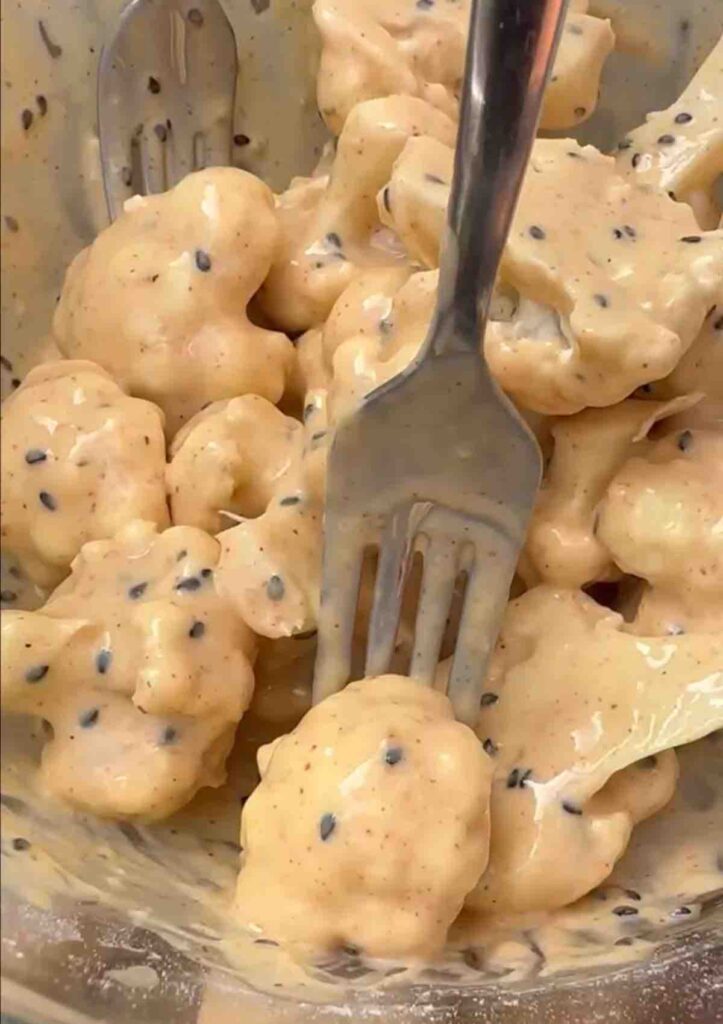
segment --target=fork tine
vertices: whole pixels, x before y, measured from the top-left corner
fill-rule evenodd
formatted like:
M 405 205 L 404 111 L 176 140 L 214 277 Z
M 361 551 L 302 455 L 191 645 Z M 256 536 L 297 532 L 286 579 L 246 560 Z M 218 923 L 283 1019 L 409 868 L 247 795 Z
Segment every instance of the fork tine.
M 405 507 L 391 516 L 383 531 L 368 636 L 365 675 L 370 678 L 388 672 L 394 648 L 399 620 L 410 547 L 409 526 L 409 508 Z
M 476 560 L 469 577 L 455 650 L 448 682 L 448 696 L 453 705 L 456 717 L 472 727 L 478 720 L 481 695 L 483 691 L 489 659 L 507 602 L 515 564 L 514 545 L 499 533 L 487 544 L 488 552 L 480 555 L 478 547 Z
M 163 191 L 163 155 L 162 148 L 163 144 L 158 138 L 153 130 L 144 125 L 142 131 L 137 135 L 141 193 L 145 195 L 157 194 Z
M 366 544 L 360 541 L 347 556 L 346 537 L 344 532 L 327 524 L 326 529 L 323 575 L 324 587 L 321 598 L 318 619 L 318 642 L 313 685 L 313 702 L 317 703 L 341 689 L 350 680 L 352 661 L 352 647 L 360 580 Z
M 423 553 L 424 563 L 422 582 L 414 629 L 414 644 L 409 675 L 427 685 L 432 685 L 450 609 L 458 568 L 458 545 L 448 538 L 433 536 Z

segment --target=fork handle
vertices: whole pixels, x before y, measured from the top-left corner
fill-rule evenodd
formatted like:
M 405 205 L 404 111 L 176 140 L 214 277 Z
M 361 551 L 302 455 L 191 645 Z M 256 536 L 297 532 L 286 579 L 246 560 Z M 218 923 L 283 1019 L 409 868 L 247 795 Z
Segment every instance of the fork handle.
M 568 0 L 472 0 L 459 126 L 436 313 L 437 326 L 430 333 L 433 354 L 441 354 L 459 345 L 454 341 L 461 336 L 475 349 L 479 346 L 498 267 L 536 131 L 542 97 L 557 46 Z

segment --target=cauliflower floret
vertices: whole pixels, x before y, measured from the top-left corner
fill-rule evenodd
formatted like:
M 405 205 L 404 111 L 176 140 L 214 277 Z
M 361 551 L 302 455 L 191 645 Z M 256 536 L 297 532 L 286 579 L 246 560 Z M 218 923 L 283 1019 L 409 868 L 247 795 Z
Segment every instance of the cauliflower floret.
M 198 414 L 178 433 L 171 447 L 171 461 L 166 472 L 172 517 L 175 524 L 191 525 L 217 534 L 231 525 L 231 516 L 223 516 L 222 511 L 230 512 L 235 518 L 260 516 L 264 513 L 290 468 L 301 456 L 303 428 L 298 421 L 283 414 L 267 400 L 256 395 L 247 395 L 227 401 L 214 403 Z M 297 498 L 293 492 L 280 498 L 281 503 L 296 504 Z
M 598 537 L 622 570 L 643 578 L 662 596 L 675 601 L 686 614 L 709 616 L 717 609 L 718 621 L 723 614 L 723 431 L 685 429 L 661 438 L 639 455 L 632 455 L 618 471 L 610 483 L 599 511 Z
M 155 819 L 166 816 L 187 802 L 201 786 L 219 786 L 225 779 L 224 765 L 236 727 L 252 697 L 254 644 L 253 634 L 216 590 L 214 576 L 219 553 L 219 542 L 193 527 L 174 527 L 159 534 L 153 524 L 134 520 L 111 540 L 86 543 L 74 563 L 72 573 L 39 611 L 2 613 L 2 705 L 9 711 L 40 715 L 49 722 L 53 732 L 42 753 L 40 773 L 46 789 L 77 807 L 108 817 Z
M 472 731 L 456 721 L 446 697 L 405 677 L 387 676 L 355 683 L 310 710 L 294 731 L 258 752 L 262 781 L 244 807 L 242 819 L 243 862 L 236 895 L 236 917 L 304 957 L 351 946 L 372 957 L 427 958 L 441 950 L 448 928 L 486 865 L 489 836 L 488 799 L 492 765 Z
M 631 400 L 603 409 L 589 409 L 575 415 L 554 420 L 551 428 L 554 447 L 536 503 L 528 531 L 525 549 L 525 576 L 532 582 L 544 581 L 567 587 L 577 587 L 616 576 L 617 572 L 610 552 L 597 531 L 598 509 L 614 476 L 630 455 L 646 448 L 648 434 L 655 423 L 689 406 L 694 399 L 682 397 L 666 403 Z
M 472 908 L 489 914 L 550 909 L 571 903 L 603 881 L 625 849 L 634 823 L 658 810 L 672 794 L 676 772 L 672 763 L 655 786 L 648 785 L 645 760 L 723 727 L 723 637 L 704 634 L 657 638 L 634 636 L 623 631 L 622 617 L 601 607 L 580 592 L 540 586 L 510 604 L 496 648 L 476 730 L 495 763 L 491 802 L 492 834 L 489 867 L 465 902 Z M 639 782 L 635 782 L 635 762 L 641 762 Z
M 700 233 L 691 211 L 654 188 L 639 186 L 620 177 L 611 158 L 568 140 L 537 140 L 501 265 L 500 275 L 524 300 L 511 320 L 489 324 L 484 345 L 491 369 L 502 386 L 527 406 L 542 413 L 573 413 L 587 405 L 604 406 L 621 400 L 641 384 L 668 375 L 695 338 L 723 282 L 723 232 Z
M 716 182 L 723 173 L 723 120 L 720 112 L 723 93 L 723 36 L 677 101 L 669 108 L 649 115 L 645 124 L 632 131 L 620 144 L 617 160 L 620 171 L 643 183 L 661 188 L 677 200 L 691 204 L 702 228 L 712 228 L 718 225 L 722 212 L 715 190 Z
M 329 128 L 338 136 L 353 106 L 365 100 L 396 94 L 420 97 L 456 119 L 470 16 L 470 0 L 443 3 L 421 0 L 317 0 L 312 10 L 323 42 L 317 86 L 318 106 Z M 574 126 L 589 117 L 595 109 L 603 65 L 615 42 L 609 21 L 586 15 L 588 0 L 577 0 L 571 5 L 542 107 L 541 128 L 558 129 Z
M 296 456 L 275 483 L 272 497 L 262 515 L 247 519 L 220 534 L 221 553 L 217 575 L 218 588 L 234 605 L 243 618 L 259 635 L 271 638 L 288 637 L 315 630 L 319 601 L 327 452 L 331 436 L 327 429 L 326 394 L 321 391 L 307 395 L 303 447 L 294 442 Z
M 149 402 L 129 397 L 100 366 L 84 361 L 61 361 L 39 365 L 27 375 L 22 386 L 3 404 L 1 475 L 2 503 L 2 547 L 16 558 L 23 573 L 41 587 L 53 588 L 69 573 L 71 563 L 84 543 L 110 537 L 132 518 L 145 518 L 164 528 L 168 523 L 164 477 L 165 449 L 162 412 Z
M 363 267 L 400 264 L 405 256 L 393 238 L 380 226 L 375 195 L 388 182 L 393 164 L 409 136 L 426 133 L 450 146 L 454 143 L 455 125 L 449 118 L 423 100 L 407 96 L 391 96 L 358 104 L 351 113 L 340 135 L 330 175 L 296 182 L 279 198 L 277 210 L 280 224 L 280 235 L 269 274 L 258 296 L 259 304 L 272 321 L 286 329 L 303 330 L 323 322 L 339 295 Z
M 65 356 L 91 358 L 103 366 L 132 394 L 153 400 L 165 411 L 169 437 L 208 402 L 250 393 L 261 395 L 276 404 L 281 397 L 293 362 L 293 348 L 285 335 L 256 326 L 248 318 L 246 307 L 268 273 L 278 233 L 271 190 L 254 176 L 235 168 L 214 168 L 189 175 L 167 193 L 127 200 L 123 214 L 76 257 L 69 269 L 53 325 L 58 343 Z

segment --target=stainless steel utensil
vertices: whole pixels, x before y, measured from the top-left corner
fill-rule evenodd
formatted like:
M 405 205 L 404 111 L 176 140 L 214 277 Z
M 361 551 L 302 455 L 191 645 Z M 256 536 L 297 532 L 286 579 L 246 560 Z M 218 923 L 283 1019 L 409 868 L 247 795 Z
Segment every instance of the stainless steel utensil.
M 541 463 L 538 446 L 514 407 L 498 389 L 479 353 L 492 289 L 536 129 L 540 103 L 565 12 L 566 0 L 473 0 L 454 172 L 436 312 L 421 352 L 405 371 L 372 393 L 357 412 L 337 428 L 329 459 L 322 594 L 313 699 L 319 701 L 348 682 L 360 575 L 366 551 L 376 548 L 379 554 L 364 673 L 369 677 L 387 671 L 393 653 L 410 552 L 421 549 L 424 562 L 410 674 L 428 684 L 433 681 L 455 582 L 461 572 L 467 577 L 463 609 L 447 690 L 459 720 L 475 724 L 489 653 L 494 643 L 540 477 Z
M 115 34 L 101 55 L 98 80 L 98 117 L 103 180 L 109 215 L 112 221 L 121 212 L 123 202 L 133 194 L 150 194 L 167 190 L 189 172 L 208 166 L 231 164 L 234 99 L 238 66 L 235 34 L 219 0 L 132 0 L 123 11 Z

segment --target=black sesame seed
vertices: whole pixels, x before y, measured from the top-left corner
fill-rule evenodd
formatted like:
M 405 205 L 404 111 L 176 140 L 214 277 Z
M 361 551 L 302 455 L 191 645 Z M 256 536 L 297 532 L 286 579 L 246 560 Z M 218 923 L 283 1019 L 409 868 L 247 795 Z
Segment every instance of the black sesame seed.
M 12 841 L 12 847 L 14 851 L 20 852 L 27 851 L 31 847 L 31 843 L 26 838 L 20 837 L 15 837 Z
M 636 230 L 630 225 L 623 225 L 623 229 L 626 235 L 631 238 L 636 238 L 637 234 Z
M 675 123 L 680 124 L 685 124 L 690 122 L 694 119 L 691 114 L 687 112 L 679 112 L 674 119 Z
M 172 726 L 166 726 L 162 731 L 159 739 L 160 745 L 170 745 L 174 743 L 178 736 L 178 730 Z
M 329 232 L 326 236 L 326 240 L 328 244 L 336 248 L 341 248 L 342 244 L 341 238 L 339 234 L 335 232 Z
M 421 10 L 427 10 L 431 9 L 434 5 L 434 0 L 416 0 L 416 7 Z
M 19 230 L 19 224 L 16 218 L 10 215 L 4 215 L 4 221 L 8 230 L 12 233 L 17 233 Z
M 248 146 L 251 140 L 249 136 L 242 133 L 238 133 L 233 136 L 233 141 L 236 146 L 241 147 Z
M 57 503 L 53 495 L 44 490 L 39 492 L 38 496 L 41 503 L 48 511 L 55 511 L 57 508 Z
M 633 916 L 638 914 L 638 910 L 637 908 L 625 905 L 621 905 L 612 909 L 612 913 L 619 917 L 628 916 Z
M 304 422 L 312 415 L 316 408 L 313 403 L 308 403 L 304 408 L 303 412 L 303 416 Z
M 193 639 L 197 639 L 203 636 L 206 628 L 204 622 L 197 620 L 195 620 L 189 630 L 188 636 Z
M 48 103 L 47 99 L 44 95 L 40 94 L 36 96 L 36 103 L 41 117 L 44 117 L 47 113 L 48 107 Z
M 562 801 L 562 807 L 564 811 L 570 814 L 579 816 L 583 814 L 582 809 L 578 806 L 569 801 Z
M 663 145 L 671 145 L 675 143 L 675 137 L 671 134 L 667 133 L 662 135 L 658 138 L 658 144 Z
M 692 432 L 689 430 L 684 430 L 678 435 L 676 443 L 677 447 L 681 452 L 685 452 L 689 450 L 692 444 L 693 438 Z
M 680 241 L 686 243 L 691 244 L 695 244 L 699 243 L 703 240 L 700 235 L 688 235 L 680 238 Z
M 484 752 L 490 756 L 494 756 L 498 750 L 497 746 L 492 739 L 488 737 L 484 740 L 482 744 Z
M 483 707 L 492 705 L 496 703 L 499 699 L 498 694 L 491 692 L 486 692 L 481 695 L 480 701 L 480 705 Z
M 197 249 L 195 253 L 195 262 L 199 271 L 204 272 L 210 271 L 212 263 L 209 254 L 203 250 Z
M 156 95 L 161 92 L 161 85 L 158 79 L 153 76 L 149 76 L 148 81 L 148 89 L 151 93 Z
M 387 212 L 391 213 L 391 208 L 389 187 L 388 186 L 384 188 L 382 195 L 383 205 Z
M 311 438 L 311 442 L 317 442 L 326 436 L 326 431 L 321 431 L 313 434 Z
M 587 112 L 587 108 L 581 106 L 577 106 L 579 107 L 574 108 L 574 113 L 576 117 L 580 118 L 585 116 Z
M 672 911 L 672 916 L 686 916 L 692 914 L 692 909 L 687 906 L 680 906 Z
M 267 595 L 271 601 L 278 601 L 282 600 L 285 594 L 285 586 L 282 579 L 279 575 L 273 574 L 267 582 L 266 589 Z
M 100 716 L 100 712 L 98 708 L 93 708 L 83 712 L 79 716 L 78 721 L 81 728 L 89 728 L 95 725 L 98 721 Z
M 638 166 L 641 159 L 641 153 L 634 153 L 631 159 L 631 164 L 634 169 Z
M 47 457 L 47 452 L 40 449 L 29 449 L 25 455 L 25 461 L 28 465 L 32 465 L 46 461 Z
M 130 187 L 132 183 L 133 177 L 132 171 L 131 167 L 127 166 L 122 166 L 120 174 L 122 182 L 126 187 Z
M 187 15 L 188 21 L 196 27 L 201 27 L 204 23 L 204 17 L 201 11 L 196 8 L 191 8 Z
M 382 335 L 386 335 L 390 333 L 393 329 L 394 324 L 392 318 L 389 316 L 385 316 L 380 319 L 378 327 Z
M 624 238 L 624 230 L 617 228 L 613 228 L 612 231 L 614 237 L 619 240 Z
M 95 664 L 97 672 L 102 675 L 106 674 L 112 662 L 112 653 L 109 649 L 105 648 L 96 653 Z
M 301 502 L 301 498 L 297 495 L 293 495 L 282 498 L 279 503 L 280 505 L 285 507 L 297 505 Z
M 388 747 L 385 752 L 384 757 L 385 763 L 391 766 L 395 765 L 401 761 L 403 757 L 403 751 L 401 747 L 396 746 L 394 747 Z
M 146 581 L 132 585 L 128 590 L 128 596 L 131 600 L 135 600 L 141 597 L 145 592 L 148 585 Z
M 594 302 L 602 308 L 608 308 L 609 304 L 609 299 L 604 295 L 600 293 L 597 293 L 593 295 Z
M 21 121 L 23 129 L 27 131 L 31 126 L 33 122 L 34 117 L 33 113 L 30 109 L 26 108 L 21 111 Z
M 714 330 L 718 331 L 723 330 L 723 315 L 717 319 L 713 325 Z
M 179 551 L 176 557 L 176 561 L 178 562 L 186 558 L 188 553 L 186 549 L 181 549 L 183 550 Z
M 623 138 L 618 144 L 618 150 L 624 150 L 629 149 L 632 145 L 632 140 L 628 138 Z
M 202 569 L 200 574 L 203 579 L 207 579 L 211 578 L 213 574 L 213 570 L 207 567 Z
M 631 946 L 634 941 L 633 937 L 626 936 L 615 940 L 614 946 Z
M 636 890 L 630 889 L 624 889 L 623 891 L 627 897 L 635 901 L 640 901 L 641 897 L 640 893 Z
M 532 225 L 529 229 L 529 235 L 533 238 L 537 240 L 542 240 L 546 238 L 546 234 L 544 230 L 540 226 L 536 225 Z
M 62 47 L 54 43 L 50 37 L 42 20 L 38 20 L 38 26 L 39 32 L 44 45 L 51 59 L 58 59 L 62 54 Z
M 36 683 L 42 680 L 47 674 L 49 670 L 49 665 L 45 664 L 39 664 L 27 669 L 25 673 L 25 681 L 29 683 Z
M 336 825 L 336 817 L 331 813 L 325 813 L 321 818 L 319 824 L 319 833 L 322 841 L 326 841 L 331 835 L 335 829 Z
M 190 592 L 198 590 L 202 584 L 198 576 L 190 576 L 183 578 L 176 583 L 174 587 L 175 591 Z
M 0 600 L 4 603 L 12 603 L 16 601 L 18 596 L 16 592 L 8 589 L 3 589 L 0 593 Z
M 166 142 L 167 138 L 167 126 L 161 123 L 159 123 L 154 126 L 154 132 L 160 142 Z

